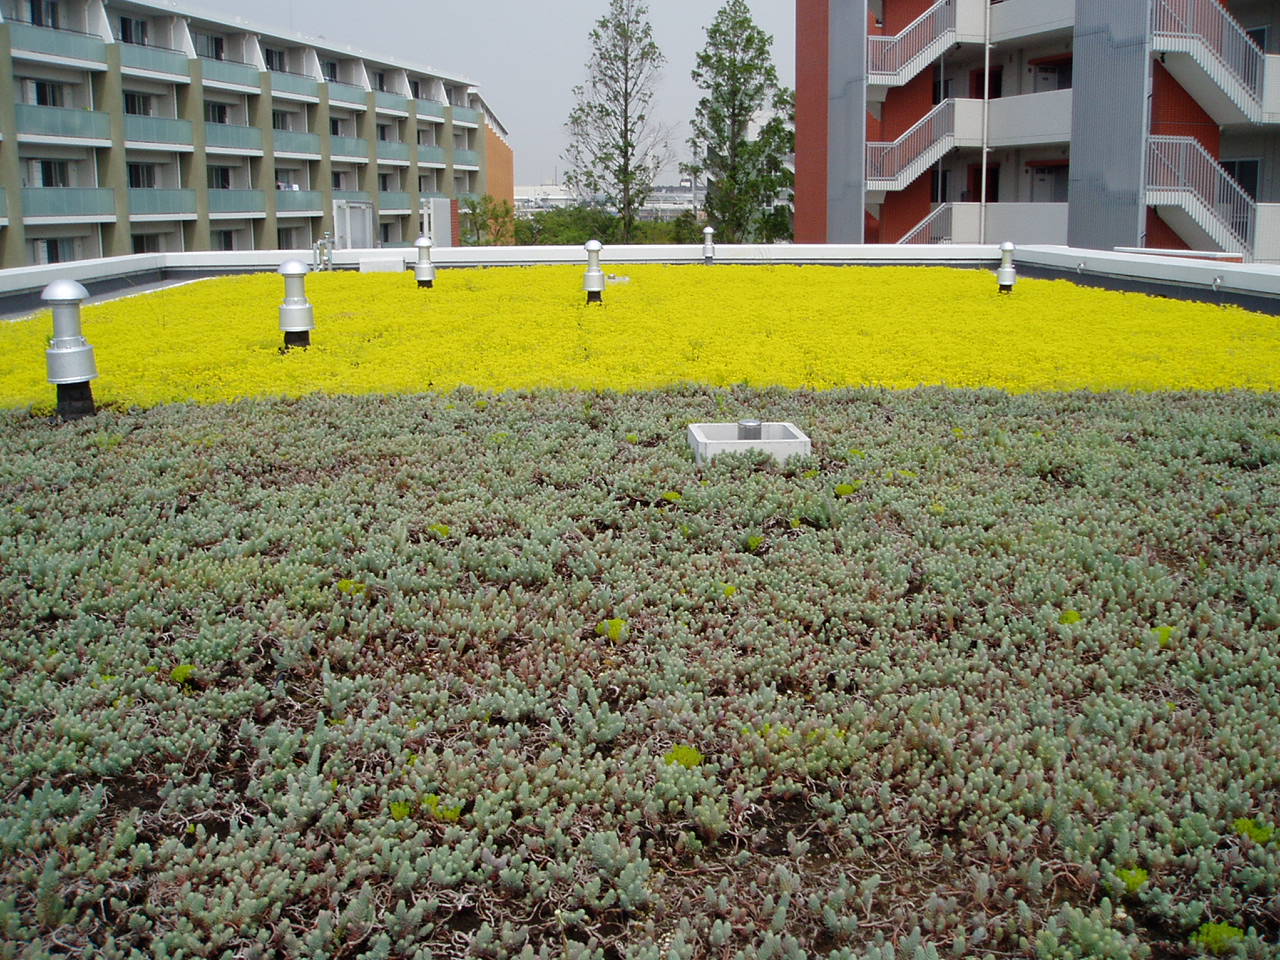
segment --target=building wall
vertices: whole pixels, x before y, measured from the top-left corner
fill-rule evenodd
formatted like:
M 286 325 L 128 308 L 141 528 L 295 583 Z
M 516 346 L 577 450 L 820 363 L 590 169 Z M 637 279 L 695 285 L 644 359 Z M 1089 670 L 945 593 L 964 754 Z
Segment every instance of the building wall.
M 1152 63 L 1151 131 L 1152 135 L 1194 137 L 1215 158 L 1221 155 L 1221 133 L 1218 124 L 1158 61 Z
M 828 66 L 827 221 L 827 240 L 836 243 L 860 243 L 864 240 L 866 177 L 867 56 L 866 28 L 868 13 L 867 0 L 829 0 Z
M 796 0 L 796 66 L 797 74 L 794 238 L 800 243 L 818 243 L 827 241 L 828 138 L 829 0 Z
M 487 193 L 498 200 L 506 200 L 514 205 L 515 189 L 514 164 L 514 153 L 509 145 L 490 127 L 486 123 L 484 127 L 487 176 Z

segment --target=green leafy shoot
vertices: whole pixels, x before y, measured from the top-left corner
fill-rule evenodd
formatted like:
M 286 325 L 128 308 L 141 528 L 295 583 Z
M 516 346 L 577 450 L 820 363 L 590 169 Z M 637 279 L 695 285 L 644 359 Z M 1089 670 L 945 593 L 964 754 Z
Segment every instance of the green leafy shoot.
M 672 503 L 682 500 L 682 494 L 676 491 L 666 491 L 661 496 L 662 499 Z
M 620 642 L 625 635 L 628 624 L 627 619 L 613 618 L 599 622 L 596 627 L 596 634 L 606 638 L 615 643 Z
M 1204 923 L 1190 939 L 1217 956 L 1232 950 L 1236 942 L 1242 939 L 1245 931 L 1229 924 L 1219 923 Z
M 723 593 L 726 598 L 731 598 L 738 592 L 738 588 L 734 585 L 730 584 L 726 584 L 723 588 Z
M 1117 874 L 1124 883 L 1129 894 L 1135 893 L 1143 887 L 1149 880 L 1149 874 L 1147 870 L 1142 868 L 1134 868 L 1130 869 L 1121 869 L 1117 871 Z
M 627 443 L 634 444 L 639 443 L 640 438 L 637 433 L 632 432 L 625 435 L 625 439 Z
M 687 769 L 691 769 L 702 763 L 704 759 L 704 755 L 694 747 L 683 744 L 676 744 L 662 757 L 668 765 L 679 765 Z
M 439 523 L 429 525 L 428 530 L 436 534 L 441 538 L 448 538 L 450 535 L 450 528 L 447 524 Z
M 461 818 L 462 805 L 448 806 L 441 806 L 441 799 L 439 795 L 432 793 L 425 796 L 422 801 L 422 807 L 427 810 L 434 819 L 446 822 L 456 822 Z
M 408 802 L 392 801 L 389 806 L 392 819 L 396 821 L 402 821 L 409 817 L 411 810 L 411 806 Z
M 337 582 L 337 587 L 339 591 L 347 595 L 359 595 L 365 593 L 367 589 L 367 585 L 365 583 L 351 579 L 344 578 Z
M 1077 623 L 1083 619 L 1079 611 L 1072 609 L 1067 609 L 1061 613 L 1058 619 L 1059 624 L 1065 625 L 1069 625 Z
M 192 664 L 179 664 L 172 669 L 170 673 L 170 679 L 174 682 L 180 685 L 187 685 L 196 671 L 197 667 Z
M 756 552 L 764 544 L 765 536 L 758 534 L 751 534 L 746 537 L 743 542 L 745 547 L 748 552 Z
M 1275 828 L 1255 819 L 1241 818 L 1235 821 L 1233 825 L 1237 835 L 1249 838 L 1259 845 L 1269 844 L 1275 835 Z
M 851 496 L 862 486 L 860 481 L 856 483 L 842 483 L 837 485 L 834 492 L 837 497 L 846 497 Z
M 1168 648 L 1173 630 L 1173 626 L 1165 626 L 1155 627 L 1152 631 L 1161 649 Z

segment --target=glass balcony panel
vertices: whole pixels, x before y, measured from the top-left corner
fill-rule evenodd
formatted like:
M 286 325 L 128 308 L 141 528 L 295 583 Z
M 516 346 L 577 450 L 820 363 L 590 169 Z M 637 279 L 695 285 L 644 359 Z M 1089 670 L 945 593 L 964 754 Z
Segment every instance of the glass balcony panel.
M 418 158 L 420 163 L 429 163 L 445 165 L 445 151 L 442 147 L 436 146 L 418 146 Z
M 481 161 L 481 155 L 477 150 L 454 149 L 454 163 L 464 165 L 479 166 Z
M 72 31 L 55 29 L 16 22 L 10 22 L 10 47 L 15 50 L 22 50 L 106 64 L 106 45 L 100 38 Z
M 412 209 L 410 194 L 406 192 L 398 191 L 386 191 L 379 194 L 379 206 L 381 210 L 399 210 Z
M 319 134 L 279 130 L 273 130 L 274 150 L 279 153 L 292 153 L 321 155 L 321 140 Z
M 265 210 L 265 198 L 263 190 L 243 189 L 212 189 L 208 191 L 210 213 L 240 213 L 261 212 Z
M 482 116 L 479 111 L 463 107 L 454 106 L 452 109 L 453 120 L 479 125 Z
M 400 111 L 408 112 L 409 108 L 409 102 L 407 98 L 400 94 L 384 91 L 375 91 L 375 104 L 379 107 Z
M 185 76 L 190 75 L 189 60 L 185 54 L 177 51 L 133 44 L 121 44 L 121 58 L 123 66 Z
M 446 105 L 437 101 L 419 100 L 416 103 L 417 114 L 422 117 L 426 117 L 437 118 L 443 120 L 445 117 L 445 111 Z
M 125 115 L 125 138 L 129 141 L 190 145 L 192 141 L 192 122 L 182 119 L 129 115 Z
M 377 141 L 377 154 L 379 158 L 391 160 L 401 160 L 408 161 L 410 157 L 410 145 L 406 143 L 393 141 Z
M 64 107 L 50 107 L 27 104 L 15 104 L 18 133 L 77 138 L 110 140 L 110 117 L 104 113 Z
M 262 131 L 258 128 L 238 125 L 206 123 L 205 127 L 206 145 L 210 147 L 216 147 L 228 149 L 262 150 Z
M 366 191 L 347 191 L 333 190 L 332 194 L 333 200 L 342 200 L 364 202 L 369 202 L 371 199 L 371 194 Z
M 8 214 L 7 207 L 7 196 L 4 189 L 0 189 L 0 218 L 7 218 Z
M 190 189 L 159 189 L 135 188 L 129 190 L 129 203 L 131 215 L 175 215 L 196 213 L 196 200 L 195 191 Z
M 319 92 L 318 81 L 308 77 L 295 74 L 280 72 L 272 72 L 270 76 L 272 90 L 297 94 L 318 98 Z
M 260 80 L 259 71 L 251 65 L 222 60 L 202 59 L 202 70 L 204 79 L 237 84 L 254 87 L 260 87 Z
M 23 188 L 23 217 L 98 217 L 115 213 L 114 191 L 106 188 Z
M 320 191 L 298 190 L 284 190 L 276 192 L 276 204 L 278 212 L 314 211 L 323 209 L 323 195 Z
M 338 136 L 331 136 L 331 156 L 357 157 L 366 160 L 369 156 L 368 141 L 362 138 L 357 138 Z
M 341 83 L 331 81 L 327 84 L 329 100 L 364 106 L 367 106 L 367 91 L 361 88 Z

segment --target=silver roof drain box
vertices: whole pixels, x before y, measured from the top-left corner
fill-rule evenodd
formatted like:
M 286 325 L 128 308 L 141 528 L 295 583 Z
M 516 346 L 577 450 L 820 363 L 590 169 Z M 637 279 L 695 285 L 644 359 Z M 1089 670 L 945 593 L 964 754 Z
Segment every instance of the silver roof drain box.
M 693 423 L 688 426 L 687 437 L 699 467 L 719 454 L 757 450 L 767 453 L 781 464 L 793 456 L 808 456 L 811 452 L 811 441 L 795 424 L 788 422 L 764 422 L 753 420 L 746 420 L 735 423 Z

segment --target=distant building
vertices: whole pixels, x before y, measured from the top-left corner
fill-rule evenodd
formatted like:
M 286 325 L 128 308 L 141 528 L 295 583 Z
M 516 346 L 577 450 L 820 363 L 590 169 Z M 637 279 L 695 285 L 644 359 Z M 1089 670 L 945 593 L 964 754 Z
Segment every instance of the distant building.
M 678 185 L 657 185 L 639 213 L 639 219 L 649 221 L 672 221 L 681 214 L 694 209 L 701 215 L 705 200 L 705 189 L 701 183 L 695 188 L 686 180 Z M 517 216 L 529 217 L 540 211 L 577 206 L 585 202 L 578 194 L 561 185 L 539 185 L 535 186 L 516 186 L 515 191 L 515 207 Z
M 152 251 L 304 248 L 329 231 L 345 246 L 410 244 L 420 233 L 424 203 L 451 220 L 436 231 L 455 236 L 458 198 L 486 193 L 510 200 L 514 194 L 513 156 L 503 127 L 469 81 L 295 36 L 182 12 L 157 0 L 0 0 L 0 264 L 11 266 Z
M 1280 3 L 1241 0 L 797 0 L 797 240 L 813 242 L 1041 242 L 1096 248 L 1147 247 L 1224 251 L 1254 260 L 1280 261 L 1280 16 Z

